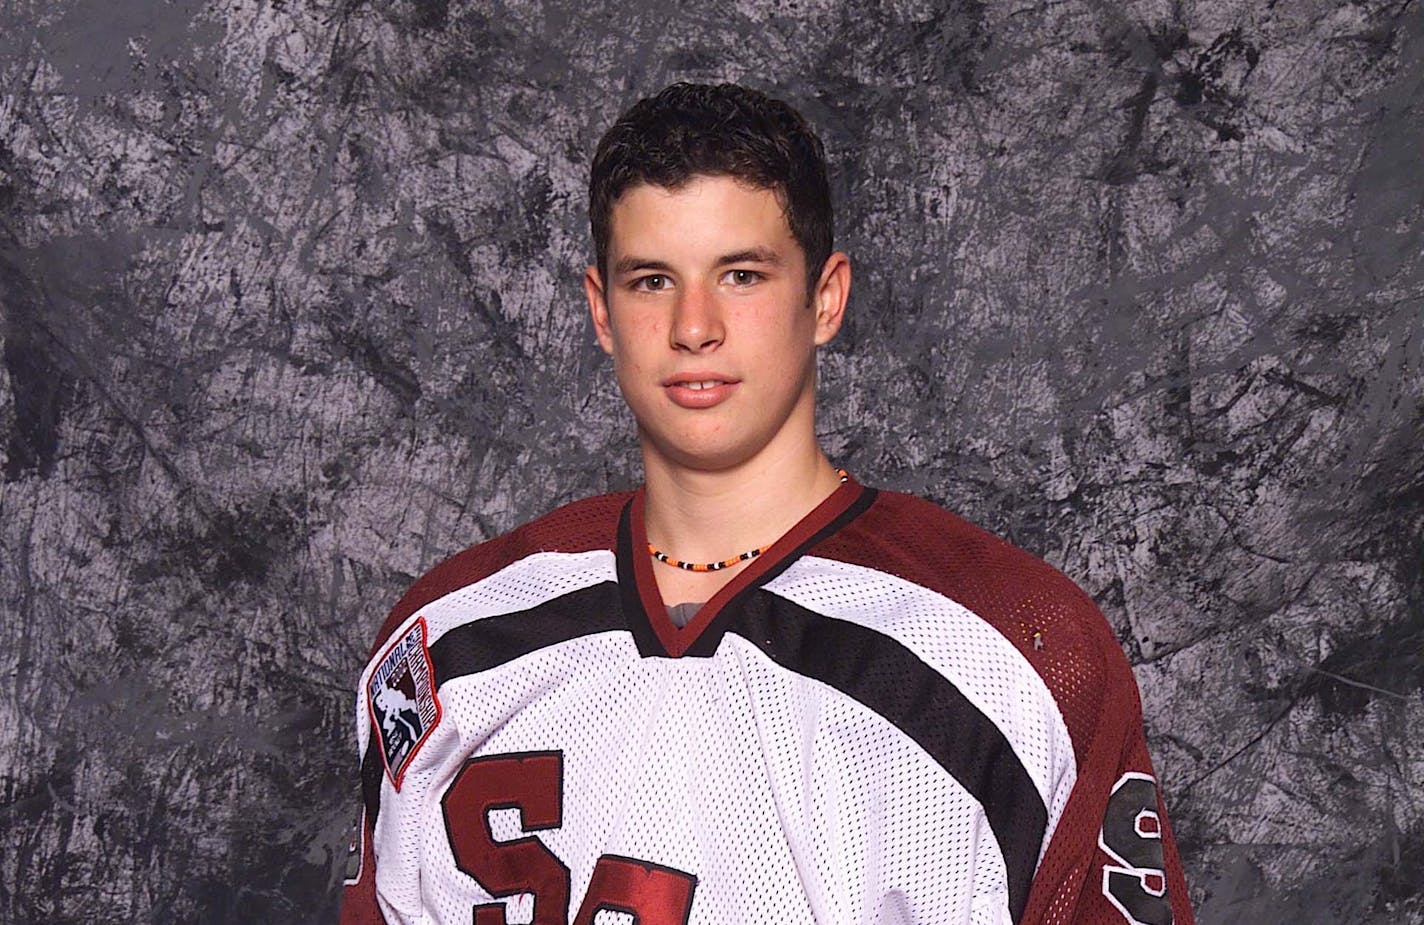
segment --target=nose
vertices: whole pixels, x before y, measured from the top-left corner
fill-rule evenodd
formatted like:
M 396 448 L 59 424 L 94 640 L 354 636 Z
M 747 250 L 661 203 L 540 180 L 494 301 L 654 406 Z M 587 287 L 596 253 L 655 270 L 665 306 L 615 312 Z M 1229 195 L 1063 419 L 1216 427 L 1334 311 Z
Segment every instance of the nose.
M 714 349 L 722 343 L 725 337 L 725 330 L 720 309 L 714 295 L 701 286 L 689 285 L 681 291 L 676 303 L 670 332 L 672 346 L 676 350 L 698 353 Z

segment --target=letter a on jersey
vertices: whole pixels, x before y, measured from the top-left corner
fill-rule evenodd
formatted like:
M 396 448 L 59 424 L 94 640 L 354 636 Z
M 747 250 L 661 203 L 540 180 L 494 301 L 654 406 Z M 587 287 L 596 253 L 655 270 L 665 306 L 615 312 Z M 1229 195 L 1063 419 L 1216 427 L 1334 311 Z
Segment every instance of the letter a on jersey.
M 367 697 L 373 730 L 379 741 L 383 760 L 392 784 L 399 790 L 403 773 L 413 757 L 441 719 L 441 708 L 433 683 L 433 671 L 427 647 L 426 625 L 423 618 L 413 623 L 388 649 L 380 659 L 367 684 Z

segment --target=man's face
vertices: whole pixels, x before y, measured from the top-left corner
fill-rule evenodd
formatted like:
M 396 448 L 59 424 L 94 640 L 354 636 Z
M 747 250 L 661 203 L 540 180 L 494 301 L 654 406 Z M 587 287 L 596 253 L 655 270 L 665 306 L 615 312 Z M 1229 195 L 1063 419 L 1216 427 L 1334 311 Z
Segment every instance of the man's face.
M 591 266 L 584 283 L 599 343 L 613 358 L 619 386 L 638 423 L 646 458 L 701 470 L 729 469 L 764 453 L 794 453 L 814 443 L 815 348 L 836 334 L 849 284 L 849 266 L 843 254 L 832 255 L 808 297 L 805 256 L 791 232 L 777 194 L 723 176 L 699 176 L 676 190 L 644 184 L 628 189 L 612 206 L 606 280 Z

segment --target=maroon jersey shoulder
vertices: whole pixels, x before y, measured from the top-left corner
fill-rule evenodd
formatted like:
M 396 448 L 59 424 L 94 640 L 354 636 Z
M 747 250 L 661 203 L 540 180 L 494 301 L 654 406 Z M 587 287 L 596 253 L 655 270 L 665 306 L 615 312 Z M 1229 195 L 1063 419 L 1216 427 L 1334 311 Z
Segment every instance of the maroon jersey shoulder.
M 888 572 L 949 597 L 980 616 L 1016 642 L 1032 645 L 1034 632 L 1041 633 L 1083 620 L 1095 630 L 1106 626 L 1090 597 L 1053 566 L 928 500 L 902 493 L 880 490 L 873 505 L 862 516 L 816 548 L 815 553 Z
M 384 621 L 370 653 L 373 657 L 391 633 L 412 614 L 429 603 L 488 576 L 533 553 L 554 551 L 571 553 L 615 548 L 617 521 L 623 507 L 631 497 L 631 491 L 591 497 L 567 504 L 511 531 L 468 548 L 439 563 L 412 584 Z
M 812 553 L 892 574 L 949 598 L 990 624 L 1019 649 L 1052 690 L 1075 744 L 1092 740 L 1103 710 L 1140 712 L 1135 681 L 1118 639 L 1090 596 L 1053 566 L 925 499 L 883 489 L 866 513 L 813 549 Z

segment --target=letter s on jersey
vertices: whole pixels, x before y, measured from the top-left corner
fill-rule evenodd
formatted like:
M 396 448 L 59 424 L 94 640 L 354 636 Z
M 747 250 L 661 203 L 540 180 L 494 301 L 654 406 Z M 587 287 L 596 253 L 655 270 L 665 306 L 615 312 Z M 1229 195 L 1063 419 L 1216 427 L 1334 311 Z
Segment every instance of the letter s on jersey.
M 1155 780 L 1149 775 L 1138 772 L 1127 772 L 1118 779 L 1109 798 L 1098 845 L 1116 864 L 1104 864 L 1102 888 L 1104 894 L 1131 925 L 1173 925 L 1173 912 L 1167 897 L 1162 840 L 1162 823 L 1159 815 Z
M 488 814 L 495 809 L 518 809 L 524 831 L 534 832 L 560 828 L 563 823 L 563 752 L 541 751 L 478 756 L 468 759 L 441 800 L 448 841 L 457 866 L 495 900 L 526 894 L 533 896 L 533 925 L 568 925 L 571 883 L 569 868 L 533 834 L 507 841 L 495 841 Z M 575 925 L 592 925 L 598 912 L 605 909 L 631 915 L 638 925 L 688 925 L 697 877 L 675 869 L 635 859 L 605 854 L 596 861 L 590 882 L 574 921 Z M 473 911 L 474 925 L 508 925 L 503 902 L 478 904 Z

